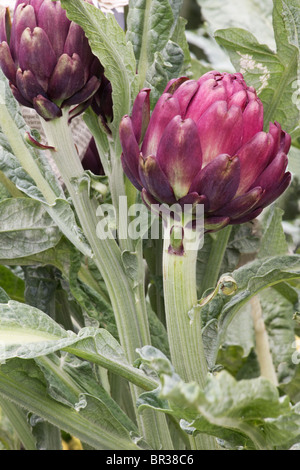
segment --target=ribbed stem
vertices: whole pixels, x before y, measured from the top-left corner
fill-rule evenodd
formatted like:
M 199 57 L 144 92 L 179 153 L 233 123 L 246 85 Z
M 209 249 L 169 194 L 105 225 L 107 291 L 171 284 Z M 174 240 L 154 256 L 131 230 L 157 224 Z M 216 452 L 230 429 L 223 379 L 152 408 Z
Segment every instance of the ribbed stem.
M 171 360 L 176 371 L 185 382 L 189 382 L 196 381 L 203 389 L 205 385 L 208 369 L 203 347 L 200 315 L 195 315 L 192 323 L 189 314 L 197 303 L 196 274 L 197 249 L 186 249 L 185 244 L 183 239 L 183 250 L 170 250 L 170 241 L 166 235 L 164 239 L 163 258 L 163 272 L 164 290 L 165 308 L 167 328 L 170 347 Z M 201 449 L 216 449 L 216 445 L 214 439 L 208 436 L 198 436 L 195 440 L 191 439 L 192 448 Z
M 197 381 L 203 388 L 205 383 L 208 370 L 203 347 L 202 341 L 200 316 L 196 315 L 192 324 L 188 314 L 197 303 L 196 278 L 196 268 L 197 252 L 188 250 L 182 254 L 169 253 L 169 241 L 164 239 L 163 262 L 164 297 L 165 301 L 166 318 L 170 348 L 170 352 L 173 364 L 177 373 L 186 381 Z
M 80 160 L 77 154 L 67 122 L 67 113 L 61 118 L 47 122 L 41 121 L 49 144 L 55 147 L 56 151 L 53 152 L 53 157 L 70 195 L 83 230 L 94 254 L 94 261 L 100 272 L 106 285 L 114 312 L 121 345 L 130 363 L 134 362 L 137 357 L 136 349 L 150 343 L 150 335 L 147 322 L 136 305 L 136 301 L 130 281 L 123 268 L 120 250 L 115 240 L 107 237 L 97 220 L 96 215 L 101 216 L 101 209 L 96 200 L 90 198 L 87 190 L 83 189 L 78 191 L 72 182 L 72 178 L 78 178 L 82 176 L 83 170 Z M 140 431 L 148 442 L 155 448 L 172 449 L 173 447 L 165 417 L 150 410 L 137 415 Z M 135 386 L 131 386 L 134 404 L 140 392 Z

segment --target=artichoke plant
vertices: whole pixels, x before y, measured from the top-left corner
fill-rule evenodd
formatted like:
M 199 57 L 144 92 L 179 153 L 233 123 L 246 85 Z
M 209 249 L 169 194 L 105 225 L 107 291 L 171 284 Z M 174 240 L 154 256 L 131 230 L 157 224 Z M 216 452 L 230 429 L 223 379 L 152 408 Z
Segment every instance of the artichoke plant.
M 150 118 L 149 89 L 141 90 L 134 103 L 131 117 L 124 116 L 120 125 L 120 136 L 122 147 L 122 162 L 125 173 L 136 188 L 142 192 L 142 198 L 148 206 L 159 203 L 171 204 L 204 204 L 205 229 L 215 231 L 229 224 L 239 224 L 253 219 L 259 215 L 266 206 L 270 204 L 284 192 L 291 180 L 291 174 L 286 172 L 287 156 L 291 142 L 290 136 L 283 130 L 278 122 L 270 123 L 268 132 L 263 131 L 263 106 L 253 87 L 247 86 L 241 73 L 220 73 L 215 70 L 207 73 L 197 80 L 191 80 L 184 77 L 170 81 L 157 103 Z
M 0 65 L 4 73 L 9 80 L 10 86 L 15 97 L 22 105 L 33 108 L 46 120 L 51 120 L 61 116 L 63 107 L 72 107 L 80 104 L 77 114 L 90 104 L 93 97 L 99 88 L 104 70 L 99 61 L 92 53 L 86 37 L 81 27 L 68 19 L 59 1 L 43 0 L 18 0 L 15 6 L 12 25 L 10 20 L 8 8 L 0 7 Z

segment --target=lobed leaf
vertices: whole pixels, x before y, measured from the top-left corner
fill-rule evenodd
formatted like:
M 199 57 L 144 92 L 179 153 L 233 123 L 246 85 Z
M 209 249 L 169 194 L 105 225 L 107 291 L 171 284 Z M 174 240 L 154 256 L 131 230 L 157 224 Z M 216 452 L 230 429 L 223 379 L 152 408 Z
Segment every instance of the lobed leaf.
M 139 351 L 142 362 L 159 375 L 160 379 L 160 386 L 152 392 L 143 393 L 139 398 L 138 405 L 140 410 L 150 407 L 173 416 L 180 420 L 181 427 L 189 434 L 206 433 L 221 439 L 224 445 L 232 449 L 246 449 L 273 450 L 277 448 L 288 448 L 299 440 L 300 408 L 291 406 L 288 396 L 280 397 L 277 388 L 269 381 L 261 377 L 248 380 L 237 381 L 225 370 L 215 375 L 209 375 L 203 391 L 197 383 L 184 383 L 177 374 L 169 360 L 153 348 L 145 347 Z

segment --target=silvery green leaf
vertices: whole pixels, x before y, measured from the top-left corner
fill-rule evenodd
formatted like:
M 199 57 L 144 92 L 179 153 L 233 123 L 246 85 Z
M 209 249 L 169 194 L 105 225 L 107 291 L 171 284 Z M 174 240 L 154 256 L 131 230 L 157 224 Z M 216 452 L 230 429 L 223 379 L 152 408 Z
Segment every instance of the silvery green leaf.
M 58 276 L 60 273 L 52 266 L 23 266 L 25 286 L 24 297 L 25 303 L 38 308 L 50 316 L 51 318 L 56 319 L 56 307 L 55 303 L 56 291 L 59 285 Z
M 39 201 L 27 198 L 11 198 L 0 202 L 0 258 L 5 259 L 21 257 L 31 255 L 46 250 L 55 246 L 61 238 L 61 234 L 57 226 Z
M 36 415 L 32 414 L 30 418 L 31 431 L 36 441 L 36 450 L 62 450 L 62 445 L 61 430 L 40 417 Z
M 133 433 L 138 434 L 137 428 L 105 390 L 99 383 L 96 375 L 91 364 L 66 353 L 61 353 L 60 357 L 53 354 L 45 358 L 35 360 L 41 369 L 48 383 L 48 389 L 49 393 L 54 399 L 73 407 L 79 411 L 87 406 L 86 394 L 89 394 L 98 400 L 110 415 L 111 424 L 114 423 L 115 427 L 119 426 Z
M 66 331 L 47 315 L 35 307 L 13 301 L 0 305 L 0 362 L 15 358 L 31 359 L 47 355 L 59 350 L 65 350 L 75 355 L 96 363 L 146 389 L 151 389 L 155 387 L 156 383 L 129 364 L 121 347 L 114 337 L 105 329 L 89 327 L 82 328 L 77 335 L 71 330 Z
M 169 80 L 176 78 L 182 75 L 184 59 L 184 54 L 181 48 L 175 43 L 169 40 L 162 52 L 155 52 L 153 62 L 147 71 L 144 85 L 152 89 L 150 96 L 151 106 L 153 108 L 158 99 L 163 92 Z
M 292 173 L 295 176 L 299 179 L 300 177 L 300 149 L 294 146 L 291 146 L 288 156 L 288 168 Z
M 214 375 L 208 375 L 203 391 L 197 383 L 184 383 L 174 370 L 171 363 L 158 351 L 151 350 L 147 347 L 138 351 L 142 362 L 159 374 L 160 380 L 160 386 L 151 392 L 144 393 L 139 397 L 138 404 L 141 410 L 148 407 L 153 408 L 171 415 L 180 420 L 182 427 L 186 432 L 195 435 L 199 432 L 212 435 L 222 440 L 225 445 L 232 449 L 248 449 L 273 450 L 277 448 L 288 448 L 299 440 L 300 411 L 299 406 L 291 406 L 288 396 L 280 397 L 277 388 L 269 381 L 261 377 L 248 380 L 236 381 L 228 372 L 223 371 Z

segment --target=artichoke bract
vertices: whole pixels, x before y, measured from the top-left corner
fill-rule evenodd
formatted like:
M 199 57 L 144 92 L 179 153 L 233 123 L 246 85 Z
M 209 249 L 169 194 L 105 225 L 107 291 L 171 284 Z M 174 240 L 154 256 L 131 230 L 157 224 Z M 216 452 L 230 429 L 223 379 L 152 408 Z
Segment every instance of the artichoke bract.
M 205 230 L 212 231 L 218 230 L 229 224 L 238 224 L 252 220 L 260 214 L 262 210 L 282 194 L 290 183 L 291 174 L 286 172 L 287 156 L 291 142 L 290 136 L 283 130 L 278 122 L 270 123 L 268 132 L 263 132 L 263 106 L 254 88 L 246 85 L 241 73 L 220 73 L 212 70 L 197 80 L 193 80 L 182 77 L 169 82 L 164 92 L 158 100 L 150 118 L 149 88 L 141 90 L 135 100 L 131 116 L 124 116 L 120 125 L 120 136 L 122 147 L 122 161 L 124 172 L 135 187 L 142 192 L 142 197 L 146 205 L 158 204 L 204 204 Z
M 20 104 L 35 109 L 46 121 L 62 116 L 62 107 L 70 107 L 80 104 L 83 111 L 83 102 L 88 104 L 99 88 L 104 70 L 98 59 L 93 55 L 83 30 L 75 23 L 69 20 L 59 1 L 43 0 L 18 0 L 15 6 L 12 25 L 10 20 L 8 8 L 0 7 L 0 65 L 10 84 L 13 94 Z

